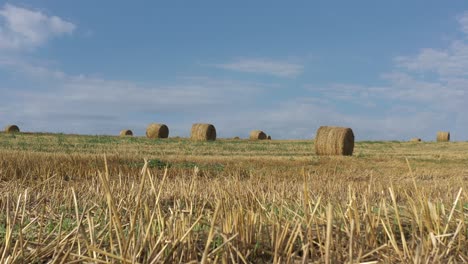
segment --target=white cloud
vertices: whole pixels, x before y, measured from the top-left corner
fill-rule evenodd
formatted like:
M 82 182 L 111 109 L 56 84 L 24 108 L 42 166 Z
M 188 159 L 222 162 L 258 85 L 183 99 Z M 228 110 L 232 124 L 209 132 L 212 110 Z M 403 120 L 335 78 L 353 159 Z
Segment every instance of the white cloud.
M 191 122 L 201 121 L 212 122 L 233 117 L 238 108 L 252 103 L 255 97 L 264 91 L 265 85 L 259 83 L 203 77 L 188 77 L 177 80 L 172 84 L 140 84 L 130 81 L 112 80 L 81 75 L 71 75 L 59 70 L 52 70 L 47 67 L 17 60 L 0 60 L 1 66 L 32 81 L 35 86 L 0 87 L 2 94 L 0 101 L 1 108 L 0 123 L 7 123 L 15 122 L 23 126 L 25 130 L 36 131 L 48 131 L 78 133 L 111 133 L 127 126 L 134 127 L 136 133 L 142 134 L 147 122 L 169 122 L 173 119 L 180 119 L 169 124 L 173 135 L 187 135 L 189 130 L 184 126 L 191 125 L 181 121 L 186 118 Z
M 468 99 L 468 43 L 466 39 L 462 40 L 454 40 L 445 48 L 436 49 L 428 48 L 422 48 L 416 55 L 406 56 L 397 56 L 394 60 L 395 65 L 393 71 L 381 75 L 382 79 L 389 83 L 381 87 L 375 87 L 363 85 L 345 84 L 333 84 L 322 87 L 310 87 L 309 90 L 317 92 L 326 97 L 334 97 L 338 98 L 341 96 L 347 99 L 358 101 L 368 99 L 392 101 L 399 104 L 418 103 L 424 103 L 426 107 L 431 109 L 450 113 L 466 111 L 467 107 L 466 102 Z M 468 11 L 457 18 L 463 32 L 468 34 Z
M 427 74 L 436 73 L 441 79 L 459 77 L 468 78 L 468 44 L 465 39 L 461 40 L 453 40 L 448 47 L 441 49 L 425 48 L 420 50 L 418 54 L 414 56 L 399 56 L 395 58 L 395 62 L 398 68 L 414 73 L 423 73 Z M 468 12 L 464 12 L 458 19 L 461 31 L 468 36 Z
M 215 67 L 224 69 L 229 70 L 241 72 L 252 73 L 265 74 L 280 77 L 295 77 L 299 75 L 303 72 L 303 65 L 298 64 L 284 61 L 276 61 L 268 59 L 261 59 L 257 58 L 249 59 L 243 58 L 245 59 L 239 59 L 229 63 L 215 65 Z
M 466 132 L 468 125 L 466 116 L 468 96 L 468 79 L 454 79 L 443 82 L 439 80 L 431 82 L 419 80 L 413 76 L 403 73 L 394 72 L 384 75 L 389 84 L 384 87 L 377 87 L 361 85 L 332 84 L 322 88 L 309 88 L 310 93 L 319 98 L 323 98 L 322 102 L 326 102 L 323 107 L 314 108 L 310 106 L 305 107 L 304 113 L 293 111 L 295 103 L 291 103 L 292 107 L 277 110 L 297 121 L 296 125 L 291 127 L 297 127 L 304 124 L 314 129 L 320 125 L 335 125 L 352 127 L 358 140 L 366 140 L 371 139 L 375 140 L 390 139 L 404 140 L 416 136 L 421 137 L 425 140 L 434 140 L 435 131 L 444 129 L 451 130 L 454 140 L 466 140 Z M 313 120 L 311 125 L 306 123 L 308 119 Z M 310 104 L 317 106 L 316 102 Z
M 436 131 L 443 129 L 450 130 L 455 139 L 467 139 L 465 132 L 468 128 L 466 114 L 468 107 L 468 39 L 455 39 L 447 47 L 438 49 L 428 48 L 422 48 L 415 55 L 399 56 L 394 59 L 394 66 L 391 72 L 384 73 L 380 76 L 384 84 L 380 86 L 373 86 L 360 84 L 334 83 L 321 86 L 311 85 L 306 86 L 311 95 L 325 99 L 329 110 L 314 109 L 309 107 L 310 111 L 318 111 L 319 115 L 309 114 L 320 122 L 331 122 L 338 125 L 346 125 L 355 128 L 356 135 L 363 134 L 372 139 L 405 139 L 416 136 L 422 137 L 426 140 L 433 140 Z M 468 35 L 468 11 L 458 18 L 462 31 Z M 300 119 L 300 113 L 295 113 L 289 108 L 285 113 L 292 112 L 290 115 Z M 321 114 L 328 116 L 326 120 L 320 119 Z M 306 122 L 307 115 L 301 119 Z
M 392 108 L 387 112 L 372 115 L 366 114 L 360 115 L 340 109 L 335 101 L 328 101 L 313 97 L 306 97 L 287 100 L 269 109 L 244 109 L 235 118 L 215 120 L 215 124 L 220 127 L 220 135 L 227 136 L 247 136 L 248 131 L 255 129 L 262 129 L 276 139 L 309 139 L 314 137 L 317 129 L 323 125 L 351 127 L 355 134 L 357 140 L 381 140 L 398 139 L 405 140 L 416 136 L 421 137 L 425 140 L 433 140 L 435 134 L 434 125 L 440 125 L 447 128 L 447 114 L 434 111 L 408 107 L 403 109 L 399 107 Z M 232 123 L 237 124 L 232 127 Z
M 442 50 L 438 50 L 427 48 L 420 51 L 418 55 L 414 56 L 401 56 L 396 58 L 395 61 L 400 68 L 413 72 L 426 73 L 435 73 L 442 77 L 448 77 L 459 76 L 468 77 L 468 72 L 465 71 L 468 67 L 468 44 L 462 41 L 458 40 L 453 42 L 448 48 Z
M 461 27 L 462 32 L 465 32 L 463 33 L 468 34 L 468 10 L 458 17 L 458 21 Z
M 0 8 L 0 49 L 8 50 L 29 49 L 37 47 L 45 43 L 48 39 L 65 34 L 70 34 L 74 31 L 76 27 L 73 23 L 66 21 L 59 17 L 55 16 L 49 16 L 40 11 L 31 10 L 9 4 L 5 4 L 1 10 Z
M 455 139 L 466 139 L 468 105 L 468 39 L 453 40 L 446 48 L 422 48 L 415 54 L 396 57 L 392 71 L 381 74 L 382 85 L 335 83 L 324 85 L 306 85 L 307 92 L 299 98 L 294 96 L 284 97 L 280 103 L 262 102 L 263 93 L 273 85 L 252 82 L 205 77 L 178 78 L 169 84 L 161 83 L 143 84 L 127 81 L 68 74 L 61 70 L 53 70 L 50 66 L 29 62 L 19 58 L 0 56 L 0 66 L 30 80 L 35 86 L 0 87 L 2 94 L 0 101 L 0 123 L 18 123 L 27 130 L 75 132 L 80 133 L 113 133 L 127 127 L 133 128 L 139 134 L 143 134 L 146 123 L 155 121 L 167 122 L 171 129 L 171 135 L 188 135 L 191 122 L 211 122 L 215 124 L 221 137 L 244 136 L 252 129 L 262 129 L 275 138 L 312 138 L 320 125 L 336 125 L 353 127 L 357 140 L 376 139 L 406 139 L 417 136 L 427 140 L 432 140 L 437 130 L 446 129 L 451 131 Z M 32 26 L 21 26 L 19 22 L 12 26 L 7 22 L 1 24 L 9 5 L 5 5 L 0 14 L 0 41 L 6 39 L 10 42 L 0 42 L 0 48 L 35 48 L 52 37 L 73 32 L 74 26 L 63 26 L 63 20 L 58 18 L 53 22 L 45 22 L 53 19 L 39 12 L 25 10 L 36 14 L 25 17 L 44 17 L 34 20 L 43 25 L 37 29 Z M 222 69 L 290 78 L 302 74 L 304 67 L 300 64 L 287 61 L 278 61 L 267 59 L 244 59 L 214 66 Z M 457 18 L 464 33 L 468 34 L 468 12 Z

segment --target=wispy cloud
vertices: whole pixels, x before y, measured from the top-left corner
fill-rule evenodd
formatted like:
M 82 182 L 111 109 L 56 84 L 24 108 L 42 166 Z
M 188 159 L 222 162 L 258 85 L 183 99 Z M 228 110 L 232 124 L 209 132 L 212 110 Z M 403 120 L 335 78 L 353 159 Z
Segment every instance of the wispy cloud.
M 76 27 L 74 24 L 56 16 L 49 16 L 40 11 L 37 11 L 24 8 L 9 4 L 5 4 L 0 10 L 0 49 L 8 50 L 29 49 L 37 47 L 45 43 L 48 39 L 65 34 L 70 34 L 74 31 Z
M 468 44 L 465 38 L 461 40 L 454 40 L 448 47 L 440 49 L 427 48 L 421 49 L 417 55 L 413 56 L 400 56 L 395 58 L 396 65 L 400 68 L 415 73 L 436 73 L 441 79 L 459 77 L 468 78 Z M 460 30 L 468 37 L 468 11 L 458 17 L 458 21 L 460 26 Z
M 201 121 L 215 123 L 221 137 L 244 136 L 252 129 L 262 129 L 275 138 L 312 138 L 319 125 L 339 125 L 353 127 L 357 140 L 372 139 L 404 139 L 416 136 L 431 140 L 438 129 L 450 129 L 455 138 L 464 139 L 468 128 L 468 106 L 468 38 L 460 38 L 441 48 L 422 48 L 416 53 L 395 57 L 392 69 L 388 72 L 382 73 L 379 85 L 368 85 L 361 83 L 331 83 L 323 85 L 312 84 L 304 85 L 306 92 L 298 91 L 275 102 L 265 100 L 265 92 L 272 84 L 250 82 L 240 79 L 223 79 L 209 76 L 205 77 L 176 78 L 166 83 L 138 83 L 134 81 L 67 73 L 64 69 L 56 69 L 45 63 L 32 62 L 25 59 L 4 54 L 0 58 L 0 67 L 10 74 L 19 76 L 19 82 L 0 83 L 0 123 L 14 122 L 24 126 L 25 130 L 88 133 L 114 133 L 123 128 L 133 128 L 137 134 L 143 134 L 146 123 L 155 121 L 167 122 L 171 129 L 171 135 L 188 135 L 190 123 Z M 0 11 L 0 50 L 19 50 L 36 48 L 54 37 L 72 33 L 77 26 L 61 18 L 7 4 Z M 210 65 L 224 70 L 288 78 L 295 78 L 304 72 L 304 65 L 293 61 L 258 58 L 240 58 L 221 64 Z M 463 13 L 458 19 L 460 31 L 468 37 L 468 13 Z
M 462 31 L 466 34 L 468 34 L 468 11 L 466 11 L 458 17 L 458 21 L 460 25 Z
M 415 56 L 401 56 L 396 58 L 395 61 L 400 68 L 413 72 L 435 73 L 442 77 L 453 77 L 457 76 L 468 77 L 468 72 L 465 71 L 468 67 L 468 44 L 460 40 L 452 42 L 448 48 L 439 50 L 427 48 L 422 50 Z
M 236 109 L 244 104 L 250 104 L 256 96 L 264 92 L 265 84 L 207 77 L 190 77 L 180 78 L 169 84 L 159 83 L 142 84 L 131 81 L 99 78 L 82 75 L 72 75 L 59 70 L 51 69 L 43 65 L 37 65 L 27 61 L 11 60 L 5 61 L 0 60 L 0 66 L 13 74 L 20 74 L 22 78 L 34 83 L 34 87 L 15 84 L 15 88 L 0 86 L 2 93 L 0 100 L 0 122 L 4 123 L 15 122 L 23 124 L 26 130 L 43 131 L 54 131 L 84 133 L 111 133 L 129 125 L 137 128 L 136 132 L 141 134 L 146 124 L 153 121 L 167 122 L 172 119 L 174 123 L 167 124 L 173 128 L 172 133 L 186 136 L 188 129 L 180 129 L 182 120 L 189 118 L 191 122 L 199 121 L 212 122 L 218 118 L 223 119 L 227 116 L 235 116 Z
M 392 71 L 381 74 L 382 85 L 378 86 L 344 83 L 334 83 L 320 86 L 314 85 L 305 85 L 311 95 L 324 99 L 328 108 L 334 109 L 327 112 L 328 121 L 337 124 L 349 125 L 356 128 L 357 132 L 367 134 L 369 138 L 395 138 L 402 139 L 411 137 L 416 135 L 428 139 L 432 139 L 436 130 L 444 129 L 451 130 L 457 139 L 466 139 L 465 132 L 468 128 L 467 119 L 465 114 L 468 109 L 466 102 L 468 101 L 468 39 L 455 39 L 444 48 L 422 48 L 415 54 L 395 57 Z M 468 11 L 457 18 L 462 31 L 468 37 Z M 296 112 L 295 117 L 300 118 L 300 114 Z M 345 109 L 336 107 L 341 104 Z
M 268 59 L 254 58 L 243 58 L 228 63 L 222 64 L 216 64 L 215 67 L 228 70 L 250 73 L 265 74 L 280 77 L 295 77 L 299 75 L 303 72 L 304 66 L 300 64 L 283 61 L 277 61 Z

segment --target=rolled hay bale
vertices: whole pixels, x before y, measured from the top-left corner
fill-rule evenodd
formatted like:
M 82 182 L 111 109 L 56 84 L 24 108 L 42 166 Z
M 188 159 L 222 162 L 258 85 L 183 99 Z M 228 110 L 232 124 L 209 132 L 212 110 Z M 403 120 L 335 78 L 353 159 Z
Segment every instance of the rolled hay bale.
M 438 132 L 437 133 L 437 142 L 446 142 L 450 141 L 450 132 L 440 131 Z
M 420 138 L 412 138 L 411 137 L 410 142 L 420 142 L 423 140 Z
M 210 124 L 197 123 L 192 125 L 191 132 L 191 139 L 194 140 L 198 140 L 203 141 L 212 140 L 212 141 L 216 140 L 216 131 L 215 127 L 211 124 Z
M 267 136 L 263 131 L 259 130 L 254 130 L 250 132 L 250 140 L 263 140 L 267 139 Z
M 8 133 L 20 133 L 20 130 L 18 126 L 16 125 L 9 125 L 5 127 L 5 132 Z
M 164 124 L 154 123 L 150 123 L 152 124 L 149 124 L 146 130 L 146 135 L 147 137 L 152 139 L 157 138 L 168 138 L 169 134 L 169 130 L 167 126 Z
M 132 130 L 125 129 L 120 131 L 120 136 L 133 136 L 133 134 Z
M 351 128 L 337 127 L 325 126 L 321 126 L 317 131 L 315 139 L 315 150 L 317 155 L 344 155 L 351 156 L 353 152 L 354 146 L 354 136 L 353 132 Z
M 236 140 L 240 140 L 240 137 L 237 136 L 232 139 Z

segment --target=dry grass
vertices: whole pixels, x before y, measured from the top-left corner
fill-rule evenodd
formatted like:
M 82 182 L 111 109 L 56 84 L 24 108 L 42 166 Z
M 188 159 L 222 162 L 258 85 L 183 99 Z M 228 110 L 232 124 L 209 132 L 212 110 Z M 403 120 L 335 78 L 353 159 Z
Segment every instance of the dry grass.
M 315 151 L 317 155 L 346 155 L 350 156 L 353 154 L 354 146 L 354 136 L 353 132 L 350 128 L 336 127 L 325 126 L 321 126 L 317 131 L 315 139 Z
M 212 141 L 216 140 L 216 131 L 215 127 L 211 124 L 207 124 L 197 123 L 192 125 L 191 132 L 191 138 L 192 140 L 205 141 Z
M 468 261 L 468 172 L 466 168 L 468 143 L 460 142 L 449 144 L 426 142 L 415 144 L 407 142 L 358 142 L 353 157 L 322 157 L 311 154 L 312 141 L 263 141 L 221 140 L 214 142 L 201 142 L 182 139 L 158 141 L 143 138 L 70 136 L 60 135 L 0 134 L 0 224 L 0 263 L 88 262 L 153 263 L 203 262 L 208 263 L 357 263 L 463 263 Z

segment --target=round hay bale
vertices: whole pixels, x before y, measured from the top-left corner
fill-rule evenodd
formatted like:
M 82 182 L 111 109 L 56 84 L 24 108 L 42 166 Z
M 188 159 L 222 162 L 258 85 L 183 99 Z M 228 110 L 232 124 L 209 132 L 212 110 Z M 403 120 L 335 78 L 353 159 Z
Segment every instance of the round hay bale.
M 236 140 L 240 140 L 240 137 L 237 136 L 232 139 Z
M 194 140 L 198 140 L 203 141 L 212 140 L 212 141 L 216 140 L 216 131 L 215 127 L 211 124 L 210 124 L 197 123 L 192 125 L 191 132 L 191 139 Z
M 267 136 L 263 131 L 259 130 L 254 130 L 250 132 L 250 140 L 263 140 L 267 139 Z
M 450 132 L 439 131 L 438 133 L 437 131 L 437 142 L 446 142 L 450 141 Z
M 412 138 L 411 137 L 410 142 L 420 142 L 423 140 L 420 138 Z
M 147 137 L 152 139 L 157 138 L 168 138 L 169 134 L 169 130 L 167 126 L 164 124 L 152 123 L 147 127 L 146 131 L 146 135 Z
M 271 140 L 271 136 L 269 134 L 267 137 L 267 140 Z
M 9 126 L 5 127 L 5 132 L 8 133 L 20 133 L 20 130 L 18 126 L 16 125 L 7 125 Z
M 133 134 L 132 130 L 125 129 L 120 131 L 120 136 L 133 136 Z
M 354 136 L 353 132 L 351 128 L 337 127 L 325 126 L 321 126 L 317 131 L 315 139 L 315 150 L 317 155 L 347 155 L 351 156 L 353 152 L 354 146 Z

